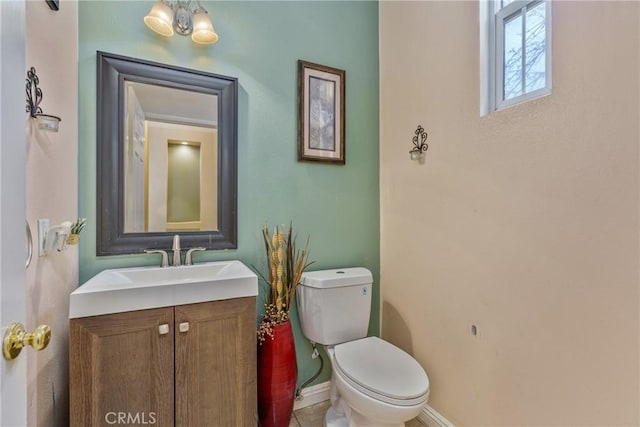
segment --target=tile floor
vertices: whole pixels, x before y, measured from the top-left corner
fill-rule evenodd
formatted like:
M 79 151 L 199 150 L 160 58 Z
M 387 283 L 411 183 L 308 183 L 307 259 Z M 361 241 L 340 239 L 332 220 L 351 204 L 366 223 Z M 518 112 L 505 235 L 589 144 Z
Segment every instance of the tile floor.
M 289 427 L 323 427 L 323 421 L 325 413 L 329 406 L 329 401 L 325 401 L 314 405 L 299 409 L 295 411 L 290 422 Z M 413 419 L 406 423 L 406 427 L 424 427 L 426 426 L 417 419 Z

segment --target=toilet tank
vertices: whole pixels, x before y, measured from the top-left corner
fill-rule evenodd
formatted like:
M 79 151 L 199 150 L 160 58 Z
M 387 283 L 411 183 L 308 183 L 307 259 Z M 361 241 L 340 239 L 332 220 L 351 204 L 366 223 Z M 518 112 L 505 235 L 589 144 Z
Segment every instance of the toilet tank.
M 362 338 L 367 336 L 371 307 L 371 295 L 373 278 L 371 272 L 364 268 L 345 268 L 339 269 L 307 272 L 302 275 L 301 282 L 297 288 L 297 299 L 299 316 L 304 335 L 313 342 L 325 345 L 333 345 Z

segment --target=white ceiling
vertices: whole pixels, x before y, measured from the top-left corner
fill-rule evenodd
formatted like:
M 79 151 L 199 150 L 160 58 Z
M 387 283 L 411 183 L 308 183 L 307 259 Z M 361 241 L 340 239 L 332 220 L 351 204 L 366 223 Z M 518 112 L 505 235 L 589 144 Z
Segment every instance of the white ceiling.
M 217 105 L 218 100 L 216 95 L 207 94 L 155 85 L 128 81 L 127 84 L 133 88 L 147 119 L 151 120 L 190 124 L 211 127 L 217 127 L 218 118 Z

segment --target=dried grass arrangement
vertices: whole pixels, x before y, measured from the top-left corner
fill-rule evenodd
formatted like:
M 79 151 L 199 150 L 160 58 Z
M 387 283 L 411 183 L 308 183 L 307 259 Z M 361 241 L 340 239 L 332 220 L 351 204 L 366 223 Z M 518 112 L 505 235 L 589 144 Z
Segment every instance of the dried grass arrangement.
M 314 263 L 308 261 L 309 249 L 309 236 L 303 249 L 299 249 L 296 242 L 297 237 L 293 232 L 293 227 L 291 223 L 286 233 L 283 225 L 274 228 L 273 233 L 270 233 L 268 225 L 263 225 L 262 232 L 267 256 L 268 270 L 268 277 L 258 273 L 269 286 L 269 292 L 266 299 L 265 308 L 265 313 L 259 325 L 257 333 L 259 345 L 263 343 L 267 336 L 273 337 L 273 326 L 286 322 L 289 318 L 290 309 L 294 299 L 297 286 L 305 269 Z

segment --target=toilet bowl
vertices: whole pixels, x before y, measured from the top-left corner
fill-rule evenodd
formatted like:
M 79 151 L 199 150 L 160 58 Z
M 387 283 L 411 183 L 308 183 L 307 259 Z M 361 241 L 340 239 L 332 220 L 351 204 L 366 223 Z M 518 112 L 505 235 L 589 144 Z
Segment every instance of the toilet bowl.
M 346 343 L 327 349 L 333 367 L 331 396 L 333 412 L 325 419 L 325 426 L 330 427 L 346 426 L 355 427 L 396 427 L 405 426 L 404 422 L 418 416 L 427 403 L 429 395 L 429 383 L 427 375 L 419 364 L 409 355 L 391 344 L 376 337 L 369 337 L 363 339 Z
M 377 337 L 366 337 L 370 313 L 372 277 L 370 270 L 362 268 L 348 268 L 304 273 L 297 294 L 298 309 L 303 332 L 312 342 L 324 345 L 330 358 L 332 369 L 330 396 L 331 406 L 327 412 L 324 423 L 325 427 L 401 427 L 407 421 L 417 416 L 427 404 L 429 393 L 429 381 L 426 373 L 416 360 L 404 351 Z

